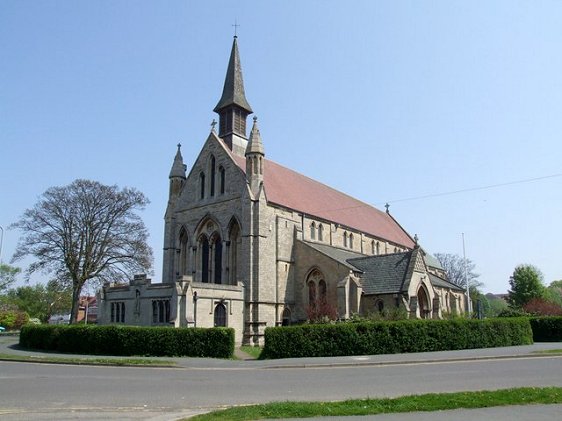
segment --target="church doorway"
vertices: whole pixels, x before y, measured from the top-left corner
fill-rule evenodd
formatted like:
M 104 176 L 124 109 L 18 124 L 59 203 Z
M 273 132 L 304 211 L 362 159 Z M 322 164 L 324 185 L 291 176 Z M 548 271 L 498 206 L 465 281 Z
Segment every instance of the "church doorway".
M 290 324 L 290 320 L 291 314 L 290 309 L 286 307 L 283 311 L 282 314 L 282 326 L 289 326 Z
M 429 305 L 429 301 L 426 290 L 423 286 L 420 286 L 417 293 L 420 318 L 425 319 L 429 318 L 430 310 Z
M 226 307 L 223 303 L 219 303 L 215 308 L 214 313 L 214 326 L 217 327 L 225 327 L 227 326 L 226 319 Z

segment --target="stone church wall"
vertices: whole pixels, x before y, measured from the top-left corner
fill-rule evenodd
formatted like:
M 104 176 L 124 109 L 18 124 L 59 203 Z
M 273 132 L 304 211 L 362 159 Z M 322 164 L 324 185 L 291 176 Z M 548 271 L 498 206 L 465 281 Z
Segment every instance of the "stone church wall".
M 326 296 L 328 304 L 336 308 L 338 305 L 338 300 L 337 291 L 339 282 L 349 275 L 351 269 L 343 265 L 311 248 L 302 242 L 297 241 L 295 245 L 295 253 L 298 257 L 295 266 L 295 303 L 296 311 L 294 315 L 295 320 L 307 320 L 306 310 L 309 304 L 308 297 L 307 277 L 313 269 L 318 269 L 323 275 L 326 282 Z

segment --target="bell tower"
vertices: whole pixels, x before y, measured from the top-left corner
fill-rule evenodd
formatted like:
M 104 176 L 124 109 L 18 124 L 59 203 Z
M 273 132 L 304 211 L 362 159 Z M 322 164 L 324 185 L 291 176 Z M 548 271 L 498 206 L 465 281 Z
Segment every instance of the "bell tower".
M 247 144 L 246 129 L 246 120 L 248 115 L 253 113 L 251 107 L 246 99 L 245 95 L 241 64 L 238 50 L 237 39 L 235 35 L 228 65 L 225 81 L 221 98 L 213 111 L 219 114 L 219 136 L 234 153 L 240 156 L 244 156 Z

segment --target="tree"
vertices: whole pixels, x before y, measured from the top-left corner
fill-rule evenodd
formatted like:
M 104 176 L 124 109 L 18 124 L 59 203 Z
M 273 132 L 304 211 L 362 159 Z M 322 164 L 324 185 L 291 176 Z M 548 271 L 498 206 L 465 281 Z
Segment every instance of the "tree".
M 509 281 L 511 288 L 508 292 L 508 300 L 511 306 L 517 308 L 521 308 L 531 300 L 535 298 L 543 298 L 545 294 L 545 288 L 542 282 L 543 276 L 540 270 L 534 266 L 526 264 L 516 267 Z
M 6 290 L 16 281 L 16 277 L 18 273 L 20 273 L 21 269 L 16 267 L 5 264 L 0 263 L 0 293 L 5 290 Z
M 46 323 L 52 314 L 63 313 L 68 313 L 72 305 L 72 289 L 61 284 L 51 279 L 46 286 L 39 283 L 33 286 L 28 285 L 9 290 L 3 300 L 4 303 L 15 307 L 21 311 L 28 313 L 30 317 L 39 319 L 43 322 Z
M 434 256 L 439 262 L 447 274 L 449 281 L 466 290 L 465 267 L 465 259 L 464 259 L 458 255 L 450 254 L 436 253 Z M 475 264 L 470 259 L 466 259 L 466 273 L 470 286 L 478 288 L 484 284 L 476 279 L 481 275 L 474 272 L 475 268 Z
M 486 313 L 486 317 L 497 317 L 500 313 L 508 308 L 508 304 L 504 299 L 494 296 L 494 294 L 485 294 L 488 300 L 489 306 L 489 311 L 490 312 Z
M 107 186 L 94 181 L 78 179 L 66 186 L 49 188 L 42 195 L 33 208 L 26 210 L 21 218 L 11 226 L 23 232 L 12 260 L 17 261 L 29 255 L 36 259 L 29 267 L 26 272 L 28 276 L 37 271 L 56 274 L 56 278 L 68 283 L 72 289 L 71 324 L 76 321 L 81 290 L 85 283 L 90 280 L 94 282 L 117 281 L 129 278 L 131 274 L 149 271 L 152 263 L 152 251 L 147 243 L 148 232 L 142 220 L 134 211 L 143 209 L 150 202 L 141 192 L 130 188 L 119 190 L 117 186 Z
M 545 294 L 545 298 L 550 301 L 562 307 L 562 280 L 557 280 L 550 283 L 550 285 L 546 289 Z

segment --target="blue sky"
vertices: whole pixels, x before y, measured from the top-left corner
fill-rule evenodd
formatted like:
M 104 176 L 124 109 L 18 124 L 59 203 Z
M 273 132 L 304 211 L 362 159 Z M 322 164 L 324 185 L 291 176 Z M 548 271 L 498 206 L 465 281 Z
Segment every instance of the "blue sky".
M 547 283 L 561 278 L 562 198 L 562 2 L 547 1 L 463 2 L 449 1 L 286 1 L 280 2 L 214 1 L 1 1 L 0 6 L 0 225 L 5 228 L 2 261 L 10 260 L 20 233 L 6 230 L 48 187 L 67 184 L 80 177 L 139 189 L 152 200 L 143 214 L 155 256 L 154 281 L 161 281 L 163 216 L 167 200 L 169 170 L 179 141 L 187 165 L 194 160 L 206 138 L 223 85 L 235 20 L 239 22 L 238 34 L 247 97 L 258 118 L 267 157 L 380 208 L 389 201 L 391 214 L 430 252 L 462 254 L 461 233 L 465 233 L 467 257 L 474 261 L 485 291 L 505 292 L 515 265 L 528 262 L 542 269 Z M 408 201 L 403 199 L 545 177 L 541 180 Z M 47 279 L 40 274 L 31 281 Z

